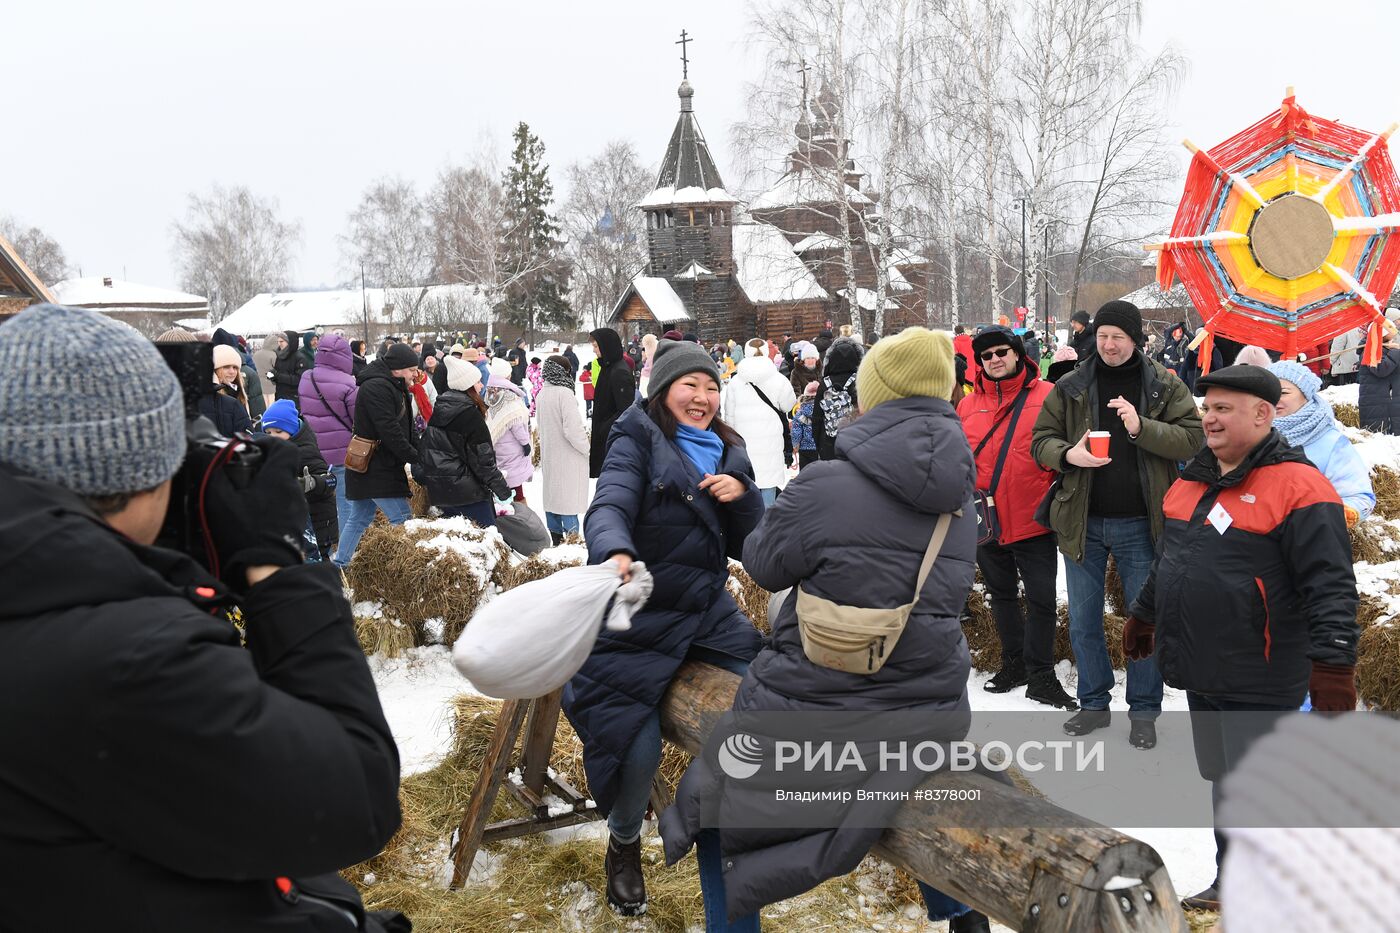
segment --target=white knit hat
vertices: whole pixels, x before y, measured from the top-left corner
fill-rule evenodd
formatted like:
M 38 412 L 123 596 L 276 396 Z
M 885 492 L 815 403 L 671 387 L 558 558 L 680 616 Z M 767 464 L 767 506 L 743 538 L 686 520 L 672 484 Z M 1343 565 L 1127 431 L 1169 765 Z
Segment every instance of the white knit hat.
M 507 380 L 511 378 L 513 367 L 507 360 L 501 357 L 493 357 L 489 363 L 489 367 L 491 374 Z
M 1282 930 L 1393 930 L 1400 915 L 1400 832 L 1393 814 L 1400 802 L 1400 723 L 1380 714 L 1350 713 L 1336 718 L 1304 713 L 1284 718 L 1273 732 L 1256 741 L 1240 766 L 1226 779 L 1219 818 L 1229 841 L 1222 879 L 1223 927 L 1231 933 L 1277 933 Z
M 456 357 L 448 356 L 443 361 L 447 367 L 447 382 L 449 389 L 465 391 L 481 383 L 481 373 L 478 366 Z

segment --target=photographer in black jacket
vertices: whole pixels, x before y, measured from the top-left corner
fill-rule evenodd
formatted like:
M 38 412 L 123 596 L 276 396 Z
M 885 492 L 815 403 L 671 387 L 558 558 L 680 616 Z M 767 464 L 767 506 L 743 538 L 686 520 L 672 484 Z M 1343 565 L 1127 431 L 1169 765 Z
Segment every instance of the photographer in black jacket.
M 204 931 L 408 929 L 402 917 L 366 916 L 357 894 L 334 872 L 378 852 L 398 827 L 398 757 L 334 567 L 302 564 L 296 544 L 308 515 L 295 475 L 296 450 L 283 440 L 257 440 L 257 470 L 235 483 L 217 455 L 192 447 L 192 460 L 209 459 L 202 509 L 214 574 L 185 554 L 153 546 L 165 519 L 174 477 L 187 453 L 185 408 L 179 381 L 152 345 L 127 326 L 93 311 L 42 305 L 27 310 L 0 328 L 0 589 L 0 706 L 5 712 L 5 753 L 0 760 L 0 923 L 4 930 Z M 94 381 L 72 354 L 100 346 L 105 377 Z M 241 610 L 247 647 L 228 616 L 235 605 Z

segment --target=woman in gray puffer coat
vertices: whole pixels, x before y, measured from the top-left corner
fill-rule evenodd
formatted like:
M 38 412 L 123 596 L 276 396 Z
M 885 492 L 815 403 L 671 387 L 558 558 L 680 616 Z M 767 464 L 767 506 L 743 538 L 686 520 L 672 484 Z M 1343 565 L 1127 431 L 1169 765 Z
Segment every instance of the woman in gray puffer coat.
M 955 376 L 950 336 L 914 327 L 876 344 L 861 363 L 857 377 L 861 416 L 839 432 L 836 459 L 808 465 L 789 486 L 744 545 L 744 567 L 759 585 L 774 593 L 793 586 L 845 606 L 892 608 L 910 603 L 926 549 L 941 514 L 957 513 L 901 637 L 880 671 L 869 675 L 818 667 L 804 654 L 795 612 L 796 592 L 790 593 L 773 622 L 771 641 L 751 664 L 733 703 L 734 712 L 910 713 L 939 721 L 940 740 L 962 739 L 971 723 L 966 687 L 971 662 L 959 621 L 974 575 L 977 523 L 971 502 L 977 473 L 961 424 L 948 400 Z M 775 811 L 774 794 L 767 784 L 730 780 L 703 756 L 693 761 L 660 825 L 670 863 L 698 845 L 708 930 L 756 929 L 759 908 L 802 893 L 827 879 L 853 870 L 882 833 L 898 802 L 873 810 L 864 804 L 857 820 L 830 806 L 831 820 L 814 829 L 808 809 L 805 826 Z M 985 918 L 932 888 L 923 888 L 931 919 L 956 919 L 955 930 L 985 929 Z M 911 790 L 925 775 L 913 770 L 904 775 L 872 774 L 868 785 L 887 790 Z M 722 818 L 737 813 L 764 815 L 748 824 Z M 722 860 L 723 872 L 706 870 Z

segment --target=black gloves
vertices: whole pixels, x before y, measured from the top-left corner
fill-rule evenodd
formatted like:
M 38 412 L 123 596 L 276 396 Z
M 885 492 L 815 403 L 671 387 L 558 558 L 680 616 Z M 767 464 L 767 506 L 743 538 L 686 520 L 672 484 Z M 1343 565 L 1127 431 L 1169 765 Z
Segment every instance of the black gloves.
M 255 473 L 236 482 L 227 469 L 217 465 L 206 473 L 202 504 L 203 519 L 212 541 L 220 577 L 236 590 L 246 586 L 244 572 L 247 567 L 259 565 L 288 566 L 302 562 L 301 540 L 308 521 L 308 509 L 297 472 L 298 452 L 291 442 L 264 436 L 250 441 L 264 453 Z
M 528 444 L 521 445 L 522 449 L 522 455 L 529 457 L 531 454 L 531 446 Z

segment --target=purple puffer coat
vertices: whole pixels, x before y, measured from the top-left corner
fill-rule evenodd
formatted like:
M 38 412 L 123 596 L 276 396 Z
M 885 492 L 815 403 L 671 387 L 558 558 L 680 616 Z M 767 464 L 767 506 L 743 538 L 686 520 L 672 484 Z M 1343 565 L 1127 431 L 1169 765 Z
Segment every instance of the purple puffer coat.
M 299 386 L 299 394 L 302 417 L 312 425 L 323 455 L 330 466 L 343 466 L 351 435 L 358 386 L 352 374 L 353 360 L 349 344 L 342 336 L 332 333 L 323 336 L 316 351 L 314 367 L 303 373 Z

